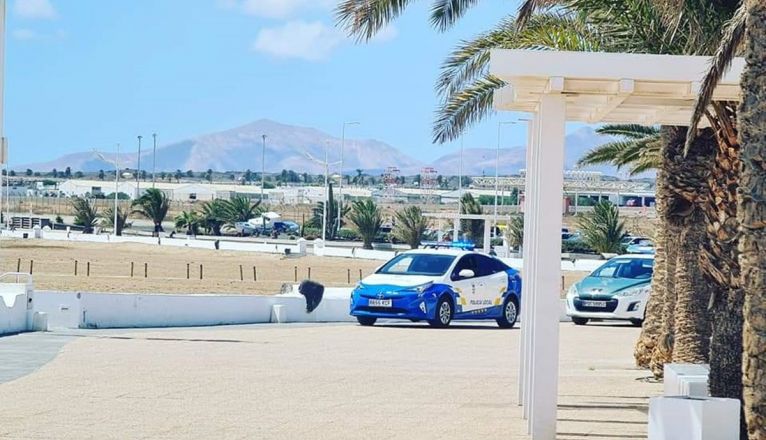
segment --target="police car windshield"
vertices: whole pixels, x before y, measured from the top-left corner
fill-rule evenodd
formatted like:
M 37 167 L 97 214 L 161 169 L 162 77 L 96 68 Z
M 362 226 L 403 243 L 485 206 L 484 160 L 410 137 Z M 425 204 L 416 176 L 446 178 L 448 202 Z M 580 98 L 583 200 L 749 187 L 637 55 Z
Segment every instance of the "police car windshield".
M 411 253 L 406 254 L 401 254 L 388 262 L 377 271 L 378 274 L 405 275 L 437 276 L 445 274 L 454 260 L 456 256 L 448 255 L 422 254 Z
M 647 279 L 650 279 L 652 276 L 654 261 L 653 259 L 637 259 L 617 258 L 609 261 L 591 274 L 592 277 L 609 278 Z

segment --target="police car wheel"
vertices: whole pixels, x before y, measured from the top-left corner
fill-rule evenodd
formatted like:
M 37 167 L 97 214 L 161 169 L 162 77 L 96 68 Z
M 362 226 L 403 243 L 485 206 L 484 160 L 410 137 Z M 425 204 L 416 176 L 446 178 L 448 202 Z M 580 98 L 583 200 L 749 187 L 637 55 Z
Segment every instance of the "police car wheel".
M 572 322 L 576 325 L 580 326 L 585 325 L 587 324 L 589 320 L 588 318 L 572 317 Z
M 430 325 L 434 327 L 438 327 L 442 328 L 450 325 L 453 315 L 453 307 L 451 302 L 446 297 L 442 297 L 437 304 L 435 312 L 436 316 L 432 319 L 428 321 Z
M 358 323 L 363 326 L 373 326 L 375 323 L 377 319 L 376 317 L 360 316 L 358 316 L 357 319 Z
M 510 298 L 504 303 L 502 316 L 496 320 L 499 327 L 504 328 L 513 328 L 517 320 L 518 312 L 518 307 L 516 303 L 513 299 Z

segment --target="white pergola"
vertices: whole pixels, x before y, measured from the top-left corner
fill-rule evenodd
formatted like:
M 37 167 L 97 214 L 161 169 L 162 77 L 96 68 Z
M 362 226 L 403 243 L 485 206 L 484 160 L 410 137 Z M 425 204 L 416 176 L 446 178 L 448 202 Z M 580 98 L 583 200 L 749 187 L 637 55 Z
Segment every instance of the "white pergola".
M 519 383 L 519 403 L 528 422 L 528 431 L 534 440 L 554 440 L 556 435 L 558 388 L 559 320 L 560 312 L 561 201 L 563 196 L 565 122 L 604 123 L 633 123 L 645 125 L 688 125 L 701 80 L 709 66 L 709 57 L 602 53 L 508 50 L 492 50 L 489 73 L 506 82 L 507 86 L 494 93 L 495 110 L 529 112 L 531 116 L 527 153 L 526 205 L 524 225 L 522 318 Z M 736 59 L 714 93 L 714 100 L 738 101 L 740 97 L 739 81 L 744 65 L 744 59 Z

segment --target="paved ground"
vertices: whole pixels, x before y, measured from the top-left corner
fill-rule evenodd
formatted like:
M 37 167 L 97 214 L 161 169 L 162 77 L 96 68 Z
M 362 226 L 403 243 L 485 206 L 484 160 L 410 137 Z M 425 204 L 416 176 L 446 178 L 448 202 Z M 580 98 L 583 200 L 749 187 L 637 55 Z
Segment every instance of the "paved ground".
M 272 325 L 138 331 L 83 331 L 66 334 L 29 334 L 0 338 L 0 439 L 359 439 L 525 439 L 525 425 L 516 402 L 519 333 L 476 324 L 441 330 L 415 325 L 395 325 L 366 328 L 350 325 Z M 632 367 L 632 345 L 639 332 L 633 327 L 596 325 L 584 327 L 561 324 L 561 370 L 558 431 L 560 439 L 645 439 L 648 397 L 661 393 L 660 385 L 640 381 L 647 374 Z

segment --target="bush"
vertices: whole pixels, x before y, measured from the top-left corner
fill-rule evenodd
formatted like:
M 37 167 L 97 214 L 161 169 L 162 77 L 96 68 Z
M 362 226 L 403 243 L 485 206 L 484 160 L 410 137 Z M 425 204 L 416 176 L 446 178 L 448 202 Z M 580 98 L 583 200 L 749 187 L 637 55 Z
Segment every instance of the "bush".
M 338 236 L 340 240 L 355 241 L 359 241 L 361 238 L 357 231 L 347 228 L 341 228 L 339 231 Z
M 569 253 L 585 253 L 590 254 L 596 252 L 590 247 L 582 240 L 577 239 L 575 240 L 566 240 L 562 241 L 562 252 Z
M 302 237 L 308 240 L 313 240 L 319 238 L 321 238 L 321 228 L 316 228 L 312 227 L 304 226 L 302 232 Z

